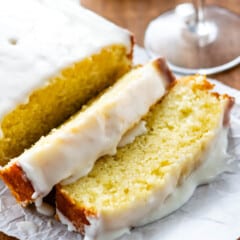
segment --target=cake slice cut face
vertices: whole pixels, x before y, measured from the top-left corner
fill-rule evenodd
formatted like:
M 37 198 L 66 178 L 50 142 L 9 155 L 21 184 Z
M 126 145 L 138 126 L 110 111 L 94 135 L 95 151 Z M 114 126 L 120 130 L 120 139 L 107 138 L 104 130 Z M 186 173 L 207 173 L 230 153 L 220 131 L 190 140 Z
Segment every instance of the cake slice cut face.
M 73 114 L 77 112 L 83 104 L 112 83 L 130 69 L 131 63 L 133 39 L 131 34 L 127 31 L 118 27 L 104 19 L 68 0 L 54 1 L 22 0 L 24 1 L 12 0 L 6 1 L 0 0 L 0 26 L 1 30 L 0 43 L 0 77 L 1 81 L 0 86 L 0 166 L 6 164 L 10 158 L 16 157 L 38 140 L 42 135 L 46 135 L 53 128 L 58 126 Z
M 42 138 L 31 148 L 27 150 L 18 157 L 13 159 L 5 166 L 1 170 L 1 176 L 19 202 L 23 205 L 33 202 L 41 203 L 41 199 L 49 193 L 54 185 L 62 181 L 66 184 L 74 181 L 83 176 L 87 175 L 98 158 L 107 154 L 115 154 L 116 148 L 123 136 L 126 136 L 126 132 L 132 128 L 136 130 L 136 125 L 140 120 L 159 99 L 163 96 L 174 79 L 163 59 L 159 59 L 132 70 L 117 81 L 113 86 L 108 89 L 64 124 L 57 129 L 55 129 L 48 135 Z
M 141 225 L 157 219 L 176 209 L 188 199 L 197 185 L 207 180 L 223 170 L 220 166 L 224 161 L 227 144 L 227 127 L 229 111 L 233 103 L 233 99 L 226 95 L 211 93 L 212 85 L 199 75 L 178 80 L 163 99 L 152 107 L 150 111 L 144 118 L 147 130 L 145 134 L 136 137 L 134 142 L 118 149 L 116 155 L 102 157 L 95 164 L 94 168 L 88 175 L 69 185 L 58 184 L 56 195 L 57 214 L 59 219 L 71 229 L 87 235 L 88 239 L 105 239 L 110 236 L 117 236 L 128 228 Z M 180 189 L 185 189 L 192 177 L 201 175 L 195 185 L 188 191 L 182 192 L 183 196 L 179 195 Z

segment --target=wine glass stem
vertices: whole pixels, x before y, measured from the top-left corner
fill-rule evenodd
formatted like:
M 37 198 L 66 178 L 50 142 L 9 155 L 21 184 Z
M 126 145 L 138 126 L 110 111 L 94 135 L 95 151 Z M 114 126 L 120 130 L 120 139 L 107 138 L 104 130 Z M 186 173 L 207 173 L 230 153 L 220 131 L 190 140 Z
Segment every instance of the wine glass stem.
M 204 10 L 205 0 L 193 0 L 194 8 L 195 6 L 196 18 L 196 22 L 197 24 L 205 22 L 204 21 Z

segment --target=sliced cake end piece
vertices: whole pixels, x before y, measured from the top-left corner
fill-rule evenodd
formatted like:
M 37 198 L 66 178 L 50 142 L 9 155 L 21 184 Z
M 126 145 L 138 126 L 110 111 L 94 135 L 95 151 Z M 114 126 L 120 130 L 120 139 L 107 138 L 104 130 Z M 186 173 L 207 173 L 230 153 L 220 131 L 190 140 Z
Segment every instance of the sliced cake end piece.
M 87 174 L 92 168 L 95 162 L 98 158 L 107 154 L 115 154 L 117 146 L 124 134 L 138 122 L 149 111 L 150 107 L 154 104 L 164 95 L 174 78 L 163 59 L 158 59 L 141 67 L 134 69 L 118 80 L 116 84 L 111 87 L 100 96 L 60 127 L 54 130 L 47 136 L 40 139 L 32 148 L 27 150 L 21 155 L 13 160 L 0 171 L 2 178 L 9 187 L 16 198 L 22 205 L 26 205 L 37 200 L 41 203 L 41 199 L 49 193 L 54 185 L 64 180 L 64 183 L 70 183 Z
M 104 156 L 97 161 L 93 169 L 88 175 L 69 185 L 58 184 L 56 194 L 57 218 L 74 230 L 86 235 L 90 239 L 97 239 L 101 236 L 111 236 L 123 233 L 125 229 L 147 223 L 168 214 L 177 208 L 188 199 L 197 185 L 208 180 L 224 169 L 218 166 L 223 163 L 226 155 L 227 141 L 228 117 L 233 101 L 231 97 L 210 92 L 213 87 L 203 76 L 194 76 L 179 79 L 161 101 L 152 107 L 150 111 L 145 117 L 147 132 L 140 136 L 136 137 L 134 142 L 118 149 L 115 156 Z M 186 187 L 192 176 L 196 176 L 197 171 L 203 167 L 207 168 L 202 173 L 201 177 L 197 178 L 192 190 L 183 192 L 182 199 L 176 199 L 176 193 L 180 191 L 181 187 Z

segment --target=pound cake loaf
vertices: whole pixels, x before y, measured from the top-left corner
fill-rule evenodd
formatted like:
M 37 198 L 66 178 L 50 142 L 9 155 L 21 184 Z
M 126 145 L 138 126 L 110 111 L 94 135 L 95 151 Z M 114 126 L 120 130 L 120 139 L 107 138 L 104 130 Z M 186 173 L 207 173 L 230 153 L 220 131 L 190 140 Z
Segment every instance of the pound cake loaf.
M 77 111 L 92 97 L 110 85 L 119 77 L 129 70 L 131 65 L 133 39 L 131 34 L 78 5 L 72 1 L 64 0 L 21 0 L 0 0 L 0 27 L 1 31 L 0 38 L 0 131 L 0 166 L 6 164 L 10 158 L 15 157 L 22 153 L 24 149 L 28 148 L 42 136 L 48 133 L 52 128 L 56 127 Z
M 41 200 L 50 192 L 54 185 L 64 180 L 64 184 L 72 182 L 83 176 L 87 175 L 92 168 L 96 160 L 100 157 L 107 154 L 114 154 L 119 143 L 123 144 L 122 137 L 127 135 L 126 132 L 136 124 L 148 112 L 150 107 L 154 104 L 164 95 L 174 78 L 163 59 L 158 59 L 149 63 L 142 67 L 135 68 L 126 74 L 87 107 L 86 107 L 57 129 L 55 129 L 48 135 L 42 138 L 32 147 L 19 156 L 13 159 L 0 170 L 2 178 L 9 187 L 16 198 L 25 207 L 28 203 L 35 202 L 40 212 L 41 210 Z M 144 126 L 141 126 L 140 133 L 144 130 Z
M 137 137 L 133 142 L 118 149 L 115 156 L 104 156 L 97 161 L 92 171 L 86 176 L 68 185 L 59 184 L 56 189 L 57 218 L 69 227 L 69 230 L 77 231 L 85 235 L 87 239 L 111 239 L 122 234 L 132 227 L 148 223 L 168 214 L 180 206 L 189 199 L 197 184 L 207 181 L 223 170 L 220 166 L 223 162 L 226 155 L 228 119 L 230 109 L 233 103 L 233 99 L 226 95 L 221 95 L 211 92 L 212 86 L 203 76 L 191 76 L 178 80 L 163 99 L 152 107 L 150 111 L 143 119 L 146 123 L 147 132 Z

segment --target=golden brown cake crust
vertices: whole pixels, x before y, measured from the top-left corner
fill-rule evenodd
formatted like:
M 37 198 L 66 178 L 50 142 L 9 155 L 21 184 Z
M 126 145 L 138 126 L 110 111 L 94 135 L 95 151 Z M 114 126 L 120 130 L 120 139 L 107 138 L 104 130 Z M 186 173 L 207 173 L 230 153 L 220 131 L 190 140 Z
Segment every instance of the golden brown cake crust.
M 27 178 L 24 172 L 21 168 L 21 167 L 16 164 L 18 163 L 14 163 L 6 167 L 1 169 L 0 174 L 0 176 L 9 188 L 12 193 L 15 197 L 18 202 L 22 205 L 25 206 L 31 203 L 32 201 L 32 194 L 35 192 L 31 183 Z
M 85 231 L 85 225 L 90 225 L 90 224 L 87 218 L 92 217 L 97 218 L 96 214 L 94 210 L 81 208 L 79 207 L 75 204 L 71 200 L 61 189 L 60 191 L 60 186 L 59 184 L 56 188 L 56 206 L 58 210 L 59 211 L 73 224 L 77 231 L 84 235 Z M 56 215 L 56 219 L 60 218 L 58 217 L 60 216 Z
M 224 117 L 223 124 L 224 126 L 228 126 L 230 121 L 230 112 L 234 104 L 235 100 L 234 98 L 226 94 L 225 93 L 224 98 L 226 98 L 228 100 L 226 105 L 225 108 Z
M 133 53 L 135 41 L 135 38 L 133 34 L 131 33 L 130 37 L 131 45 L 131 50 L 129 54 L 127 56 L 131 61 L 133 58 Z
M 162 58 L 159 58 L 154 61 L 154 65 L 155 64 L 157 70 L 164 76 L 166 76 L 167 79 L 164 80 L 166 80 L 168 85 L 172 85 L 175 81 L 176 80 L 175 77 L 167 65 L 166 60 Z

